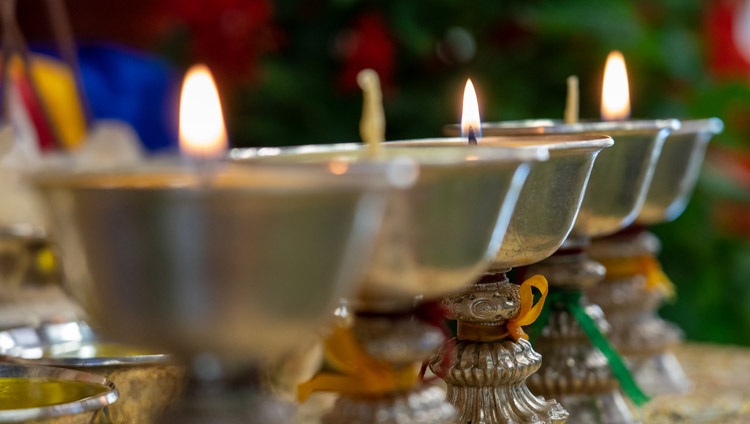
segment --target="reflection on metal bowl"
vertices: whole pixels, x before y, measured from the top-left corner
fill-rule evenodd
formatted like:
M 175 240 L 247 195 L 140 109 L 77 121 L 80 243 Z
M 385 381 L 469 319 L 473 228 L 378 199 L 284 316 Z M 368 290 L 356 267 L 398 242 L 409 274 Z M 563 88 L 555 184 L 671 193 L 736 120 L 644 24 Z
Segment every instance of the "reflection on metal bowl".
M 112 424 L 152 423 L 182 391 L 184 372 L 183 368 L 173 362 L 170 356 L 119 344 L 106 342 L 98 338 L 85 323 L 74 322 L 48 324 L 37 327 L 21 327 L 0 332 L 0 353 L 5 361 L 18 364 L 51 366 L 71 369 L 99 375 L 113 382 L 121 395 L 118 402 L 103 412 Z
M 12 364 L 0 364 L 0 423 L 53 424 L 91 424 L 99 414 L 104 413 L 103 408 L 114 403 L 118 398 L 118 392 L 113 383 L 106 378 L 79 371 L 39 366 Z

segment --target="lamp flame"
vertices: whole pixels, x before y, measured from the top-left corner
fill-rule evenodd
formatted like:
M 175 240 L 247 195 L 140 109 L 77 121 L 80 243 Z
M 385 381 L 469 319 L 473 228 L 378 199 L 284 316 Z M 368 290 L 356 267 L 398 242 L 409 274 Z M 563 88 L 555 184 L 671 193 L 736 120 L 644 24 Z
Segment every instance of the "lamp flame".
M 461 131 L 462 137 L 468 137 L 470 143 L 474 142 L 475 144 L 477 138 L 481 137 L 481 124 L 477 96 L 472 81 L 468 79 L 464 90 L 462 116 L 461 121 Z
M 603 81 L 601 109 L 601 113 L 602 119 L 607 121 L 618 120 L 624 120 L 628 118 L 630 113 L 629 85 L 625 62 L 622 54 L 618 51 L 614 51 L 609 54 L 606 64 Z
M 182 87 L 179 110 L 179 138 L 181 151 L 188 156 L 198 158 L 213 158 L 222 157 L 226 152 L 228 143 L 225 125 L 217 89 L 210 71 L 207 66 L 200 64 L 191 67 L 187 73 Z

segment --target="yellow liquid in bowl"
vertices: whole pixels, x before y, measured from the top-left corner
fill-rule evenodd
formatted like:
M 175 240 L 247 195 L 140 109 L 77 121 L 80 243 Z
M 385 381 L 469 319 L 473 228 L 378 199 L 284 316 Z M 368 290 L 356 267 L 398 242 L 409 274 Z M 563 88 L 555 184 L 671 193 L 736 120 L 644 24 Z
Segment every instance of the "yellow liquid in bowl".
M 44 407 L 77 401 L 104 393 L 109 389 L 95 384 L 83 382 L 41 378 L 0 378 L 0 410 L 23 409 Z

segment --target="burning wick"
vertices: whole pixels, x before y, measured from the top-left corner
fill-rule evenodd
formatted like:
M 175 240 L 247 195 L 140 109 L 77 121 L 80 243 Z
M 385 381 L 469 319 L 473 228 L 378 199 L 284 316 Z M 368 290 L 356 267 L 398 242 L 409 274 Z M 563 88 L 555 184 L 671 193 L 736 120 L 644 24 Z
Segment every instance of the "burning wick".
M 601 114 L 603 120 L 607 121 L 626 120 L 630 115 L 630 102 L 628 77 L 625 63 L 623 55 L 618 51 L 614 51 L 609 54 L 605 67 L 602 91 Z
M 477 144 L 477 140 L 475 132 L 473 126 L 470 126 L 468 130 L 468 144 L 472 145 L 476 145 Z
M 481 137 L 481 127 L 477 96 L 472 81 L 468 79 L 465 87 L 463 99 L 463 107 L 461 121 L 461 135 L 467 137 L 469 145 L 477 145 L 477 139 Z
M 579 81 L 577 76 L 570 76 L 567 80 L 567 93 L 566 106 L 564 114 L 564 120 L 566 124 L 574 124 L 578 122 L 579 118 Z
M 179 134 L 180 150 L 189 163 L 196 167 L 202 185 L 208 185 L 221 160 L 226 154 L 228 143 L 227 135 L 222 110 L 218 93 L 212 74 L 207 66 L 199 64 L 191 67 L 188 71 L 184 80 L 180 97 L 179 116 Z

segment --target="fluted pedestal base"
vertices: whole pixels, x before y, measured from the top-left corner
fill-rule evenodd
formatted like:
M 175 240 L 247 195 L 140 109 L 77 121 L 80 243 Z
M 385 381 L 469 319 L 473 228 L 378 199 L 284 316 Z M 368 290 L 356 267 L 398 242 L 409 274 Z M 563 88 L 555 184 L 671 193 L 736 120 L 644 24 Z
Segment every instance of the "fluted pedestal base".
M 631 424 L 637 422 L 630 411 L 619 389 L 619 384 L 613 375 L 606 358 L 589 340 L 573 316 L 566 311 L 553 306 L 548 324 L 535 344 L 544 358 L 544 362 L 537 373 L 529 377 L 528 384 L 533 393 L 557 399 L 570 414 L 576 424 Z M 609 327 L 600 308 L 589 304 L 586 308 L 586 313 L 591 317 L 602 332 L 606 333 Z
M 593 325 L 606 336 L 610 328 L 600 307 L 589 302 L 583 294 L 585 290 L 591 288 L 601 281 L 605 273 L 604 266 L 590 259 L 580 248 L 561 251 L 546 260 L 529 267 L 527 271 L 547 276 L 551 284 L 550 295 L 553 300 L 549 301 L 550 315 L 539 337 L 534 340 L 535 347 L 545 359 L 539 371 L 529 378 L 528 385 L 533 393 L 547 397 L 555 397 L 571 414 L 571 421 L 577 423 L 616 424 L 637 423 L 622 396 L 618 381 L 613 374 L 606 356 L 592 342 L 573 313 L 574 309 L 588 316 L 592 322 L 586 325 Z M 554 301 L 553 290 L 566 295 Z M 585 249 L 587 243 L 580 243 Z
M 387 393 L 369 393 L 361 391 L 359 387 L 340 388 L 340 395 L 333 408 L 322 420 L 322 424 L 454 424 L 457 414 L 455 408 L 445 400 L 445 391 L 439 387 L 420 384 L 415 378 L 409 385 L 401 388 L 395 387 Z M 352 330 L 357 343 L 368 357 L 382 364 L 389 364 L 391 369 L 403 369 L 418 365 L 441 345 L 445 339 L 442 331 L 413 311 L 397 313 L 357 313 Z M 374 372 L 390 372 L 382 369 Z M 355 379 L 351 384 L 358 384 Z
M 561 396 L 559 399 L 569 411 L 576 424 L 597 424 L 601 423 L 614 424 L 632 424 L 637 422 L 630 413 L 623 413 L 623 411 L 628 411 L 628 406 L 619 389 L 593 395 L 575 395 Z
M 671 350 L 683 341 L 683 332 L 679 327 L 660 318 L 657 312 L 665 300 L 665 294 L 656 287 L 650 286 L 647 280 L 655 278 L 649 275 L 648 267 L 644 267 L 643 272 L 634 272 L 629 275 L 619 275 L 610 272 L 602 283 L 589 289 L 587 293 L 590 299 L 603 309 L 611 326 L 610 341 L 626 359 L 634 377 L 643 391 L 650 395 L 685 393 L 690 390 L 691 384 Z M 659 240 L 651 233 L 644 231 L 632 231 L 593 242 L 591 249 L 592 256 L 607 263 L 613 263 L 613 270 L 620 264 L 639 260 L 652 261 L 660 273 L 660 268 L 654 257 L 660 249 Z
M 433 372 L 448 383 L 448 400 L 461 412 L 457 423 L 466 424 L 535 423 L 561 424 L 566 422 L 568 414 L 554 399 L 548 401 L 532 394 L 526 386 L 526 378 L 537 370 L 541 364 L 541 356 L 533 350 L 531 344 L 525 340 L 488 343 L 465 341 L 453 339 L 441 348 L 431 362 L 430 366 Z
M 676 356 L 671 352 L 664 353 L 646 356 L 630 356 L 626 357 L 628 365 L 636 381 L 641 389 L 646 393 L 650 395 L 687 393 L 692 389 L 693 385 L 687 376 Z
M 531 393 L 526 385 L 526 379 L 539 369 L 542 362 L 539 354 L 534 351 L 530 343 L 522 338 L 514 342 L 507 331 L 506 322 L 516 317 L 521 308 L 521 298 L 518 285 L 510 283 L 503 271 L 487 273 L 480 281 L 455 295 L 444 299 L 442 303 L 449 317 L 458 321 L 458 337 L 444 343 L 430 362 L 430 369 L 447 383 L 449 400 L 461 414 L 457 424 L 492 424 L 531 423 L 560 424 L 566 422 L 568 414 L 556 401 L 538 397 Z
M 456 412 L 453 406 L 445 400 L 445 393 L 442 389 L 432 386 L 421 386 L 410 391 L 390 394 L 378 397 L 357 397 L 343 396 L 338 399 L 333 410 L 321 419 L 322 424 L 420 424 L 454 424 L 456 419 Z
M 206 380 L 194 376 L 189 379 L 185 395 L 164 412 L 157 422 L 167 424 L 293 424 L 296 405 L 275 396 L 265 387 L 264 378 L 260 363 L 258 368 L 229 377 Z

